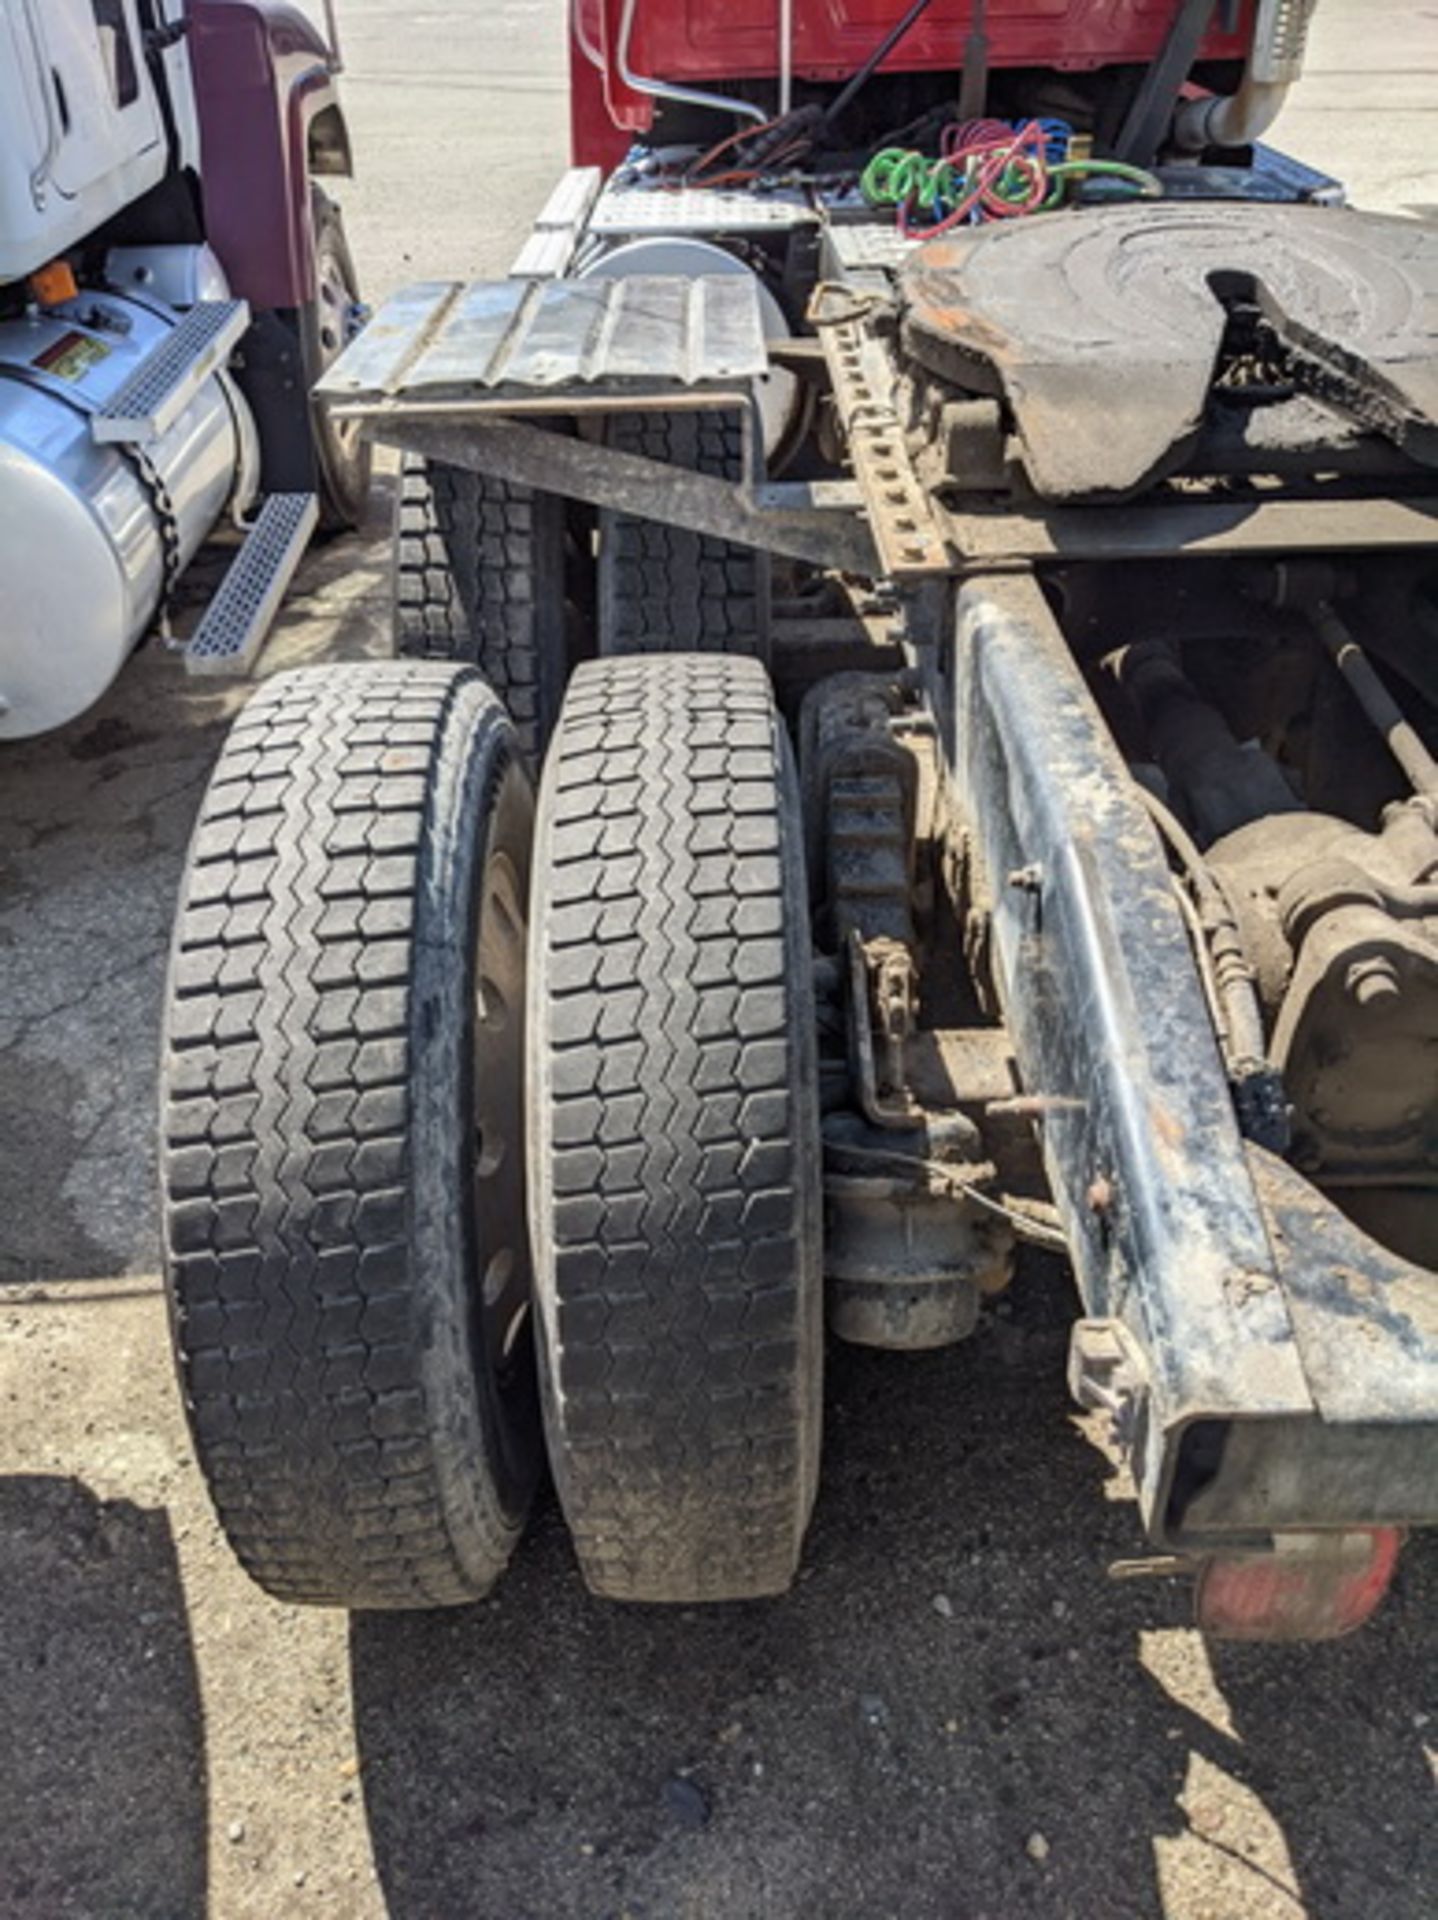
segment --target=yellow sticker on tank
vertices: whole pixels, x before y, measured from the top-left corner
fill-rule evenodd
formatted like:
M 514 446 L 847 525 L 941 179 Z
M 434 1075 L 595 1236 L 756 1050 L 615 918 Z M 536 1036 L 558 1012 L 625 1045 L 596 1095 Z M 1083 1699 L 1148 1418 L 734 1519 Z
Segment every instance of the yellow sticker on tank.
M 112 349 L 98 338 L 78 332 L 69 332 L 36 355 L 31 363 L 36 368 L 58 378 L 73 382 L 81 380 L 90 369 L 108 357 Z

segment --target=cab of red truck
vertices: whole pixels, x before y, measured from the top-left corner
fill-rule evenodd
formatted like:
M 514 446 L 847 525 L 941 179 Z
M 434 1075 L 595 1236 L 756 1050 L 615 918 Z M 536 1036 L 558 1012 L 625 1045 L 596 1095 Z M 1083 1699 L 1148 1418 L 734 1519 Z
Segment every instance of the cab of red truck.
M 688 0 L 677 6 L 644 4 L 644 0 L 570 0 L 572 143 L 576 164 L 615 165 L 635 137 L 656 145 L 683 135 L 683 108 L 712 111 L 716 97 L 741 114 L 765 119 L 809 98 L 831 100 L 867 68 L 881 77 L 865 96 L 892 126 L 946 97 L 949 76 L 963 72 L 969 118 L 985 106 L 1074 112 L 1098 137 L 1116 140 L 1141 91 L 1160 77 L 1198 93 L 1235 94 L 1248 67 L 1252 78 L 1244 128 L 1231 127 L 1228 145 L 1241 145 L 1270 124 L 1283 90 L 1298 76 L 1313 0 L 1137 1 L 1118 8 L 1103 0 L 913 0 L 906 8 L 876 0 L 772 0 L 732 7 L 723 0 Z

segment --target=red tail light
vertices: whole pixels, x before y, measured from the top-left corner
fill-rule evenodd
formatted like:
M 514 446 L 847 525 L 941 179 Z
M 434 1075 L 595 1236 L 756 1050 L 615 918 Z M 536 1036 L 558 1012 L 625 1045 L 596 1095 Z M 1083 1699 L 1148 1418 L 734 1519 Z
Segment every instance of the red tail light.
M 1403 1536 L 1397 1528 L 1279 1535 L 1272 1550 L 1254 1555 L 1214 1556 L 1199 1573 L 1196 1598 L 1197 1624 L 1213 1637 L 1233 1640 L 1312 1641 L 1339 1638 L 1364 1624 L 1376 1610 L 1391 1582 Z

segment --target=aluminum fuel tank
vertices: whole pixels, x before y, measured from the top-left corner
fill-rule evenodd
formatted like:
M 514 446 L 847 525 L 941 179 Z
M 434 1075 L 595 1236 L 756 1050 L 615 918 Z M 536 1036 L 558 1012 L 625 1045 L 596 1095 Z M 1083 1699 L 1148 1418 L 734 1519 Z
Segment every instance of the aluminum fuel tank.
M 170 575 L 186 565 L 238 487 L 243 498 L 255 435 L 242 399 L 225 374 L 211 374 L 164 433 L 140 447 L 95 444 L 90 421 L 183 316 L 154 298 L 85 291 L 69 302 L 0 322 L 0 739 L 25 737 L 61 725 L 81 712 L 103 693 L 158 611 Z

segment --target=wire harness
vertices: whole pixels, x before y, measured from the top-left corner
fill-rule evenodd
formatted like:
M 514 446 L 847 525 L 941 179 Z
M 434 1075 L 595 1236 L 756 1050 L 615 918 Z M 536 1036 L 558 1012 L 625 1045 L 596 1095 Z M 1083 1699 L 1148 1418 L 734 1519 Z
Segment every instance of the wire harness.
M 1157 177 L 1143 169 L 1079 154 L 1072 127 L 1060 120 L 1038 119 L 1016 125 L 991 119 L 949 124 L 940 135 L 938 159 L 904 147 L 885 147 L 871 157 L 860 178 L 860 192 L 871 207 L 893 207 L 904 238 L 925 239 L 963 225 L 1022 217 L 1063 207 L 1075 186 L 1095 176 L 1111 180 L 1137 197 L 1161 197 L 1163 189 Z

